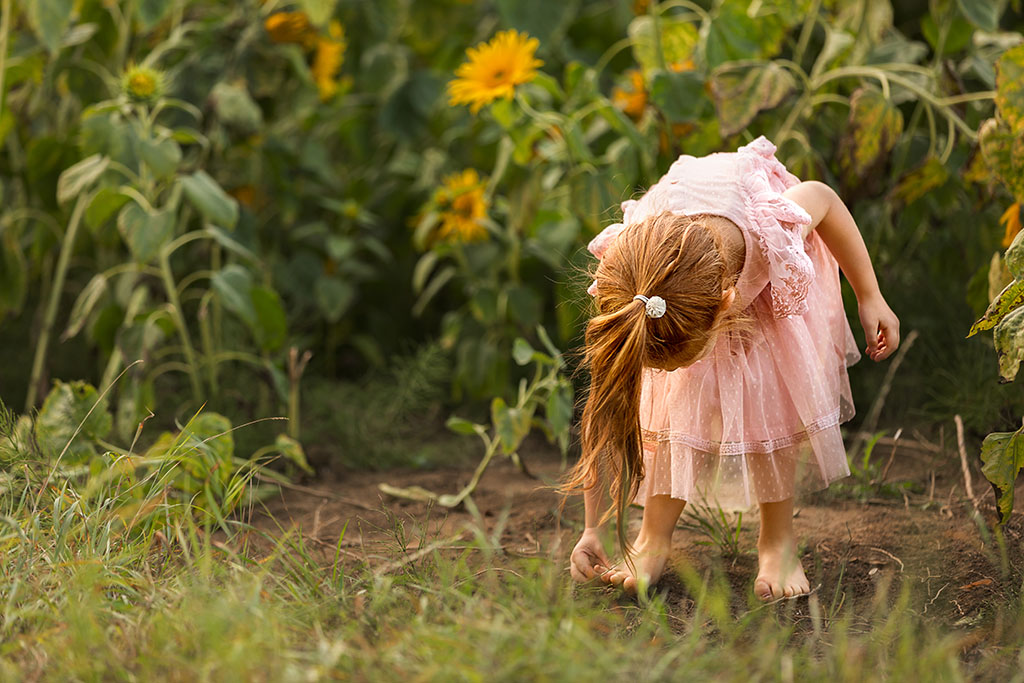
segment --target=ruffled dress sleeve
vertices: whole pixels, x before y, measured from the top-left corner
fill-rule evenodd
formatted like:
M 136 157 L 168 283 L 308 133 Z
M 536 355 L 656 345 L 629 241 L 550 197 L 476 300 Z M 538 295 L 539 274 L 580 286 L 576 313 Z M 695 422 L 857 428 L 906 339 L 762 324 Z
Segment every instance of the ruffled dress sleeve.
M 814 265 L 805 250 L 800 227 L 811 222 L 811 216 L 796 203 L 782 196 L 783 192 L 800 181 L 774 157 L 776 146 L 762 136 L 737 151 L 748 165 L 742 178 L 747 228 L 755 236 L 767 263 L 768 282 L 771 288 L 772 312 L 778 318 L 801 314 L 807 311 L 807 292 L 814 278 Z

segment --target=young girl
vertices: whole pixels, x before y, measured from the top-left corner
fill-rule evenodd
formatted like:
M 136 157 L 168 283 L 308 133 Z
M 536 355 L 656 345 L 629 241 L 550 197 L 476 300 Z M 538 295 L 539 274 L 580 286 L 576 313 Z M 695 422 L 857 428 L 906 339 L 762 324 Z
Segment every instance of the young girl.
M 759 503 L 761 520 L 755 593 L 763 600 L 802 595 L 810 589 L 798 556 L 792 524 L 794 492 L 798 484 L 818 489 L 849 473 L 839 425 L 854 415 L 846 367 L 860 357 L 843 309 L 837 264 L 856 293 L 869 356 L 876 362 L 889 357 L 899 345 L 899 322 L 880 292 L 864 242 L 848 209 L 826 184 L 797 181 L 774 156 L 775 148 L 764 136 L 736 151 L 697 158 L 684 154 L 640 200 L 623 202 L 624 222 L 607 227 L 588 247 L 600 260 L 591 289 L 598 311 L 586 329 L 586 360 L 591 373 L 591 386 L 582 421 L 582 456 L 563 487 L 566 492 L 584 491 L 585 529 L 570 558 L 572 577 L 579 582 L 597 578 L 635 592 L 658 580 L 670 553 L 672 532 L 687 501 L 706 502 L 734 509 Z M 614 508 L 625 562 L 612 568 L 598 534 Z M 631 501 L 644 506 L 642 525 L 632 547 L 625 541 L 626 511 Z M 598 509 L 607 486 L 615 503 L 602 516 Z

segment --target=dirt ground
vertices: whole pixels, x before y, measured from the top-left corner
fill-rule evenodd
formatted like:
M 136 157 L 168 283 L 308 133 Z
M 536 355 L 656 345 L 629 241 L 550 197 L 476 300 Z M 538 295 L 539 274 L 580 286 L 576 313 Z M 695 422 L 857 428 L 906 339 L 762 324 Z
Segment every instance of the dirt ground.
M 795 528 L 802 541 L 802 561 L 823 606 L 832 609 L 844 604 L 864 605 L 875 597 L 879 584 L 889 584 L 890 601 L 908 581 L 913 595 L 912 609 L 948 626 L 974 627 L 993 613 L 989 606 L 1015 596 L 1020 584 L 1022 521 L 1019 514 L 1005 527 L 1003 551 L 973 515 L 957 450 L 918 438 L 880 443 L 876 450 L 883 461 L 891 460 L 884 479 L 891 484 L 910 483 L 910 489 L 867 496 L 865 503 L 836 488 L 811 496 L 797 505 Z M 336 473 L 283 494 L 267 502 L 267 514 L 252 521 L 268 531 L 298 530 L 325 564 L 333 561 L 340 548 L 341 561 L 349 565 L 364 563 L 378 571 L 391 571 L 436 549 L 459 547 L 472 537 L 472 526 L 484 526 L 489 537 L 500 529 L 500 545 L 510 556 L 549 557 L 568 568 L 567 556 L 582 528 L 582 499 L 571 499 L 560 513 L 560 498 L 550 487 L 561 474 L 561 458 L 548 448 L 538 447 L 522 453 L 532 478 L 504 458 L 493 461 L 472 497 L 478 515 L 464 507 L 453 509 L 387 496 L 377 488 L 382 481 L 394 486 L 418 486 L 441 493 L 454 493 L 470 480 L 472 468 Z M 758 524 L 756 509 L 742 516 L 739 555 L 726 554 L 702 532 L 680 526 L 674 533 L 675 550 L 665 575 L 656 588 L 683 611 L 693 601 L 678 570 L 687 563 L 702 577 L 713 565 L 723 568 L 737 596 L 749 597 L 757 567 L 755 548 Z M 994 515 L 991 489 L 974 467 L 973 486 L 984 516 Z M 631 510 L 630 537 L 634 537 L 642 511 Z

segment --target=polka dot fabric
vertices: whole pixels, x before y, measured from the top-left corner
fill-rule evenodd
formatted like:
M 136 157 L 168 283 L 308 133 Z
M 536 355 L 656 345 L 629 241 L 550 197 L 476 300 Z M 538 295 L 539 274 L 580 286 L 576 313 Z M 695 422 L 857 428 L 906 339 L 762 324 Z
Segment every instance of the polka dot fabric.
M 623 226 L 665 210 L 688 215 L 709 214 L 728 218 L 743 231 L 746 249 L 745 263 L 738 279 L 736 302 L 754 323 L 740 330 L 722 332 L 709 352 L 693 365 L 673 371 L 645 370 L 640 411 L 644 442 L 645 475 L 635 502 L 642 505 L 649 496 L 663 494 L 690 501 L 716 503 L 727 509 L 744 509 L 755 503 L 785 500 L 800 490 L 820 489 L 849 473 L 839 425 L 855 414 L 846 369 L 861 357 L 843 309 L 837 263 L 816 232 L 803 241 L 798 228 L 811 220 L 801 208 L 780 194 L 798 182 L 774 156 L 775 147 L 763 137 L 733 153 L 680 157 L 665 176 L 640 199 L 623 203 L 624 223 L 610 226 L 589 245 L 599 258 Z

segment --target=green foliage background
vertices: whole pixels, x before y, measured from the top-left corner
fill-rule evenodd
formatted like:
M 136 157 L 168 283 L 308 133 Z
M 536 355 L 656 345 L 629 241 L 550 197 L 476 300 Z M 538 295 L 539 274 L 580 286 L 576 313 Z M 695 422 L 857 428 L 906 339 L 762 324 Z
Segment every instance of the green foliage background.
M 779 145 L 778 155 L 799 177 L 826 181 L 841 191 L 865 235 L 884 290 L 908 330 L 921 332 L 888 401 L 893 420 L 945 417 L 959 411 L 977 434 L 1016 422 L 1024 408 L 1018 392 L 995 385 L 995 359 L 985 335 L 966 343 L 962 337 L 988 304 L 1005 209 L 1021 199 L 1014 170 L 1022 163 L 1019 75 L 1023 20 L 1018 3 L 947 0 L 890 4 L 887 0 L 596 2 L 331 1 L 218 3 L 197 1 L 4 0 L 0 144 L 0 322 L 12 362 L 0 367 L 0 394 L 10 403 L 40 404 L 52 377 L 80 378 L 105 387 L 130 361 L 141 358 L 109 397 L 117 435 L 127 441 L 160 395 L 175 395 L 179 418 L 204 405 L 231 416 L 298 410 L 303 351 L 312 351 L 312 371 L 327 378 L 354 378 L 429 340 L 438 340 L 452 362 L 447 384 L 455 400 L 510 397 L 521 372 L 513 362 L 513 341 L 522 336 L 538 347 L 537 325 L 547 328 L 559 348 L 575 348 L 586 312 L 585 242 L 618 216 L 616 205 L 655 181 L 677 155 L 732 150 L 762 133 Z M 539 40 L 537 77 L 477 112 L 449 104 L 445 89 L 469 48 L 510 27 Z M 486 239 L 469 243 L 433 238 L 444 178 L 471 169 L 479 174 L 486 204 Z M 284 42 L 271 28 L 280 12 L 302 13 L 304 39 Z M 864 366 L 853 374 L 859 401 L 870 402 L 885 370 Z M 154 92 L 132 94 L 130 80 L 140 67 L 157 74 Z M 321 48 L 340 45 L 341 68 L 322 74 Z

